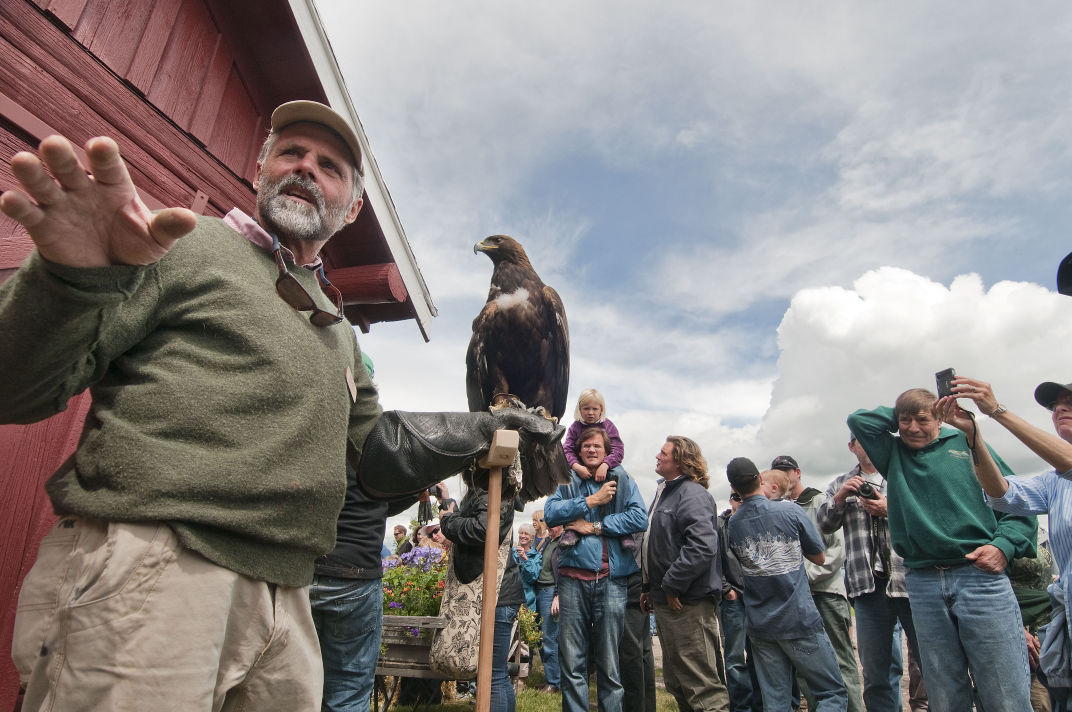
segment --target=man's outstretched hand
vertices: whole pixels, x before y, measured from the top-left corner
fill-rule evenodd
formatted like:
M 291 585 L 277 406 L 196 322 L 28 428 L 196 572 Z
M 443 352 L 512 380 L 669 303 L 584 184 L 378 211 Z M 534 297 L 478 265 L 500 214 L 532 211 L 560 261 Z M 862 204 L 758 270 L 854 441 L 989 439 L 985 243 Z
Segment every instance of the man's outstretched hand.
M 114 140 L 104 137 L 92 138 L 86 145 L 90 175 L 78 159 L 70 142 L 65 137 L 53 135 L 43 140 L 39 148 L 39 157 L 29 152 L 19 152 L 11 160 L 12 172 L 26 193 L 10 190 L 0 195 L 0 210 L 26 228 L 41 255 L 52 262 L 77 267 L 150 264 L 160 259 L 178 240 L 194 228 L 197 216 L 186 208 L 172 208 L 153 214 L 140 199 Z

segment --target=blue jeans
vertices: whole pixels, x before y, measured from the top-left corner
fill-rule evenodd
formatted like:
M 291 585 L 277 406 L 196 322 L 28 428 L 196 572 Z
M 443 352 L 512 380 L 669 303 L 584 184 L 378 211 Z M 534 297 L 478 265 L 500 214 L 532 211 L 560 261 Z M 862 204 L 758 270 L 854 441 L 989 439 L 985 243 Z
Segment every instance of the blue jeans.
M 515 694 L 508 670 L 511 636 L 514 622 L 518 617 L 519 606 L 496 606 L 495 613 L 495 627 L 494 632 L 490 703 L 490 712 L 515 712 Z M 362 712 L 367 712 L 367 708 Z
M 380 579 L 345 579 L 316 575 L 309 590 L 313 621 L 319 638 L 324 670 L 323 710 L 329 712 L 352 711 L 368 712 L 374 681 L 376 663 L 379 655 L 382 627 L 382 583 Z
M 743 600 L 739 596 L 732 601 L 723 599 L 719 609 L 721 624 L 730 707 L 731 712 L 757 712 L 763 708 L 759 689 L 753 690 L 752 679 L 746 654 L 746 643 L 745 612 Z
M 546 683 L 555 687 L 560 687 L 559 643 L 558 638 L 558 621 L 551 615 L 551 608 L 554 596 L 554 586 L 547 586 L 536 589 L 538 609 L 541 620 L 542 644 L 541 656 Z
M 1024 632 L 1018 605 L 1007 575 L 987 573 L 969 564 L 946 569 L 907 569 L 906 581 L 923 672 L 932 709 L 953 712 L 968 712 L 973 706 L 972 684 L 968 674 L 974 679 L 980 702 L 987 712 L 1030 712 L 1028 659 Z
M 856 620 L 857 649 L 860 657 L 863 676 L 863 701 L 868 712 L 900 712 L 902 705 L 901 684 L 904 668 L 900 645 L 900 636 L 896 634 L 898 620 L 908 639 L 909 648 L 918 654 L 909 600 L 905 598 L 889 598 L 880 582 L 878 587 L 875 591 L 853 598 Z
M 784 712 L 790 708 L 792 687 L 795 680 L 794 667 L 801 674 L 816 699 L 816 712 L 845 712 L 848 700 L 835 652 L 824 630 L 799 638 L 777 640 L 751 636 L 752 649 L 755 655 L 755 665 L 762 693 L 765 712 Z
M 588 651 L 590 639 L 593 644 L 597 677 L 597 697 L 600 712 L 618 712 L 622 707 L 623 689 L 620 681 L 618 650 L 623 635 L 627 596 L 627 580 L 606 577 L 598 581 L 583 581 L 562 575 L 559 580 L 560 613 L 559 618 L 560 637 L 561 687 L 563 698 L 563 712 L 588 712 Z

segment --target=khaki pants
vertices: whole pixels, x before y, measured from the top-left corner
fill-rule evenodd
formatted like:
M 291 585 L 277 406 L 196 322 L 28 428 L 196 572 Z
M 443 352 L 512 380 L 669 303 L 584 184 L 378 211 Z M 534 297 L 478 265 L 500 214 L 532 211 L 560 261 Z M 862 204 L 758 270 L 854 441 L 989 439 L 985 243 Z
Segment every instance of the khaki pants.
M 662 650 L 663 675 L 666 688 L 675 698 L 680 712 L 729 712 L 729 700 L 719 627 L 717 606 L 713 601 L 705 600 L 693 605 L 685 605 L 681 611 L 674 611 L 666 604 L 656 603 L 654 609 L 659 640 Z
M 26 690 L 23 710 L 175 710 L 192 711 L 277 710 L 314 712 L 320 709 L 323 676 L 316 633 L 312 623 L 307 589 L 271 585 L 230 571 L 181 546 L 168 525 L 112 523 L 77 517 L 63 517 L 42 542 L 36 562 L 22 586 L 15 625 L 12 654 Z

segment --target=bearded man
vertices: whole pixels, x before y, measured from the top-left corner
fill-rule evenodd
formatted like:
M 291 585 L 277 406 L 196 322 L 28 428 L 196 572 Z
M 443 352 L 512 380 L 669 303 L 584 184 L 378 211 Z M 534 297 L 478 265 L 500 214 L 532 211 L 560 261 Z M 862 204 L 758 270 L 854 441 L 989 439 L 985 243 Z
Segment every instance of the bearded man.
M 331 550 L 344 493 L 346 452 L 356 457 L 381 411 L 353 331 L 342 315 L 341 296 L 325 276 L 319 252 L 333 234 L 355 219 L 362 204 L 361 145 L 344 119 L 322 103 L 299 101 L 278 106 L 256 168 L 257 204 L 252 218 L 237 208 L 221 220 L 174 208 L 152 214 L 141 201 L 113 140 L 95 137 L 86 145 L 89 167 L 81 165 L 69 141 L 56 135 L 43 140 L 39 152 L 14 155 L 10 165 L 24 192 L 4 191 L 0 209 L 27 229 L 37 249 L 0 289 L 0 366 L 6 375 L 0 388 L 0 422 L 35 422 L 63 409 L 69 398 L 89 387 L 93 400 L 78 450 L 45 485 L 60 520 L 41 545 L 37 562 L 23 583 L 12 651 L 27 691 L 23 709 L 320 709 L 323 675 L 307 590 L 316 557 Z

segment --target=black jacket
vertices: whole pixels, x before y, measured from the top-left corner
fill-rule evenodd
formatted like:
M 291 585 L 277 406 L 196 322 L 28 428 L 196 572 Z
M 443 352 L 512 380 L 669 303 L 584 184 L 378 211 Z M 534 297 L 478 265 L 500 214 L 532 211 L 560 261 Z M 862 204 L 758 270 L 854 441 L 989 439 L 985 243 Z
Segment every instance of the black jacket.
M 355 472 L 348 464 L 347 469 L 348 485 L 342 510 L 337 523 L 336 545 L 332 552 L 317 559 L 315 565 L 315 574 L 351 579 L 376 579 L 382 577 L 382 567 L 381 552 L 384 542 L 386 518 L 405 510 L 417 500 L 416 495 L 392 501 L 371 500 L 357 485 Z
M 444 536 L 453 543 L 450 552 L 458 578 L 464 583 L 470 582 L 483 572 L 484 543 L 486 539 L 488 492 L 473 486 L 462 500 L 456 513 L 441 515 L 441 526 Z M 496 606 L 521 606 L 525 601 L 518 567 L 512 556 L 508 556 Z M 511 534 L 514 514 L 513 497 L 504 496 L 500 509 L 499 545 Z
M 707 598 L 719 604 L 723 588 L 721 555 L 716 527 L 717 510 L 714 499 L 704 487 L 683 476 L 667 482 L 659 502 L 649 513 L 649 527 L 646 536 L 648 589 L 656 602 L 665 602 L 667 595 L 677 596 L 683 604 L 695 604 Z
M 716 529 L 719 536 L 719 542 L 721 553 L 721 560 L 724 584 L 723 589 L 723 595 L 734 589 L 738 594 L 743 593 L 744 579 L 743 568 L 732 550 L 728 545 L 728 527 L 732 512 L 732 508 L 726 510 L 720 514 L 716 522 Z

